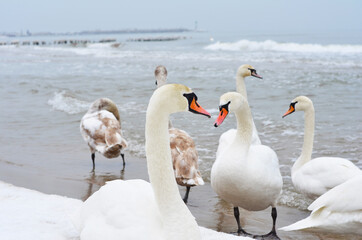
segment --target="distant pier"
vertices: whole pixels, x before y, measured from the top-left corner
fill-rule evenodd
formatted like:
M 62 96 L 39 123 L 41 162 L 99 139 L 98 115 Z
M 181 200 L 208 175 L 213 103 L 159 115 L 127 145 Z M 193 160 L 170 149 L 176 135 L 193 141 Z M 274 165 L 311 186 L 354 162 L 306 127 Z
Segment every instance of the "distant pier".
M 75 47 L 80 46 L 86 46 L 87 44 L 96 43 L 112 43 L 111 46 L 116 48 L 120 46 L 122 44 L 119 42 L 114 38 L 106 38 L 98 41 L 94 41 L 83 39 L 60 39 L 51 41 L 33 40 L 25 40 L 23 41 L 15 40 L 8 42 L 4 41 L 0 41 L 0 46 L 10 45 L 21 46 L 28 46 L 32 45 L 34 46 L 57 45 L 67 45 Z M 187 38 L 183 36 L 176 36 L 174 37 L 151 37 L 133 38 L 127 39 L 127 41 L 138 42 L 145 42 L 166 41 L 174 41 L 183 39 Z
M 174 41 L 184 39 L 186 39 L 186 37 L 181 36 L 178 36 L 174 37 L 156 37 L 140 38 L 131 38 L 126 41 L 144 42 L 149 42 L 153 41 L 151 42 L 166 41 Z

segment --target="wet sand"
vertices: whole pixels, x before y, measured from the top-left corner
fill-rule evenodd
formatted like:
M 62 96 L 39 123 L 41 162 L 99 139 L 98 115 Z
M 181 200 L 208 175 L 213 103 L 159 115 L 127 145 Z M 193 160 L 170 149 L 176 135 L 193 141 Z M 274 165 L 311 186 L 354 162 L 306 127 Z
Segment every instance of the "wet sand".
M 127 164 L 125 170 L 121 172 L 121 158 L 109 160 L 96 155 L 96 170 L 94 173 L 88 172 L 91 168 L 91 162 L 86 162 L 79 168 L 69 171 L 63 171 L 59 165 L 59 171 L 54 172 L 26 165 L 14 163 L 0 158 L 0 180 L 19 186 L 40 191 L 49 194 L 56 194 L 79 199 L 86 200 L 90 195 L 96 191 L 107 181 L 118 179 L 133 179 L 137 178 L 148 180 L 148 177 L 145 159 L 135 158 L 126 153 L 126 160 Z M 202 186 L 191 188 L 188 205 L 190 210 L 196 218 L 199 225 L 219 231 L 230 233 L 236 231 L 236 223 L 233 214 L 233 210 L 232 206 L 219 198 L 213 191 L 209 182 Z M 270 209 L 259 212 L 250 212 L 240 209 L 241 222 L 247 232 L 255 234 L 263 234 L 268 233 L 271 229 L 272 220 L 270 214 Z M 361 239 L 360 236 L 305 232 L 296 231 L 292 232 L 278 231 L 278 235 L 283 239 Z M 288 225 L 292 223 L 308 216 L 309 212 L 283 206 L 278 206 L 277 228 Z M 184 196 L 185 188 L 180 187 L 180 194 Z

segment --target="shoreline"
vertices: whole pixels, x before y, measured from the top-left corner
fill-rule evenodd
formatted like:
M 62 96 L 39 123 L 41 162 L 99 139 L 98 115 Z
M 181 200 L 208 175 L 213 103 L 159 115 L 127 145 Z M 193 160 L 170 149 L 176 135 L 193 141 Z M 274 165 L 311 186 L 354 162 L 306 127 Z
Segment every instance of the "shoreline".
M 73 177 L 69 176 L 56 176 L 31 167 L 26 165 L 14 163 L 0 159 L 0 180 L 17 186 L 35 190 L 48 194 L 54 194 L 79 199 L 85 201 L 89 196 L 100 188 L 107 181 L 118 179 L 142 179 L 148 181 L 148 177 L 146 163 L 145 159 L 134 157 L 127 153 L 125 170 L 113 172 L 103 168 L 104 161 L 110 161 L 118 165 L 121 170 L 121 165 L 119 159 L 113 160 L 100 160 L 99 156 L 96 165 L 96 171 L 92 173 L 88 171 L 81 175 Z M 204 186 L 200 186 L 191 188 L 189 199 L 188 206 L 200 226 L 227 233 L 235 232 L 236 226 L 231 205 L 220 199 L 212 189 L 210 183 L 206 182 Z M 259 212 L 251 212 L 240 209 L 241 223 L 246 231 L 256 234 L 264 234 L 270 232 L 272 220 L 270 214 L 270 208 Z M 277 228 L 288 225 L 308 216 L 310 212 L 298 210 L 294 208 L 278 205 Z M 295 231 L 290 232 L 278 231 L 278 235 L 283 239 L 345 239 L 345 235 L 318 233 Z M 179 187 L 181 196 L 185 193 L 185 187 Z M 358 239 L 358 236 L 351 235 L 350 239 Z M 91 168 L 91 162 L 84 167 Z

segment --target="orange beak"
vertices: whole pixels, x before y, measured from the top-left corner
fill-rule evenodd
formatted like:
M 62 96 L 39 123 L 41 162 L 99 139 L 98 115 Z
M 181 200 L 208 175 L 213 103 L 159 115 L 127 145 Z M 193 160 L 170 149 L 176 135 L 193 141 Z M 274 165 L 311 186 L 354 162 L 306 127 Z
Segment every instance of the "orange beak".
M 219 113 L 219 115 L 214 124 L 215 127 L 217 127 L 222 124 L 222 123 L 228 114 L 228 110 L 227 110 L 224 108 L 222 108 Z
M 189 110 L 192 112 L 204 115 L 210 118 L 211 117 L 210 113 L 209 113 L 203 108 L 199 105 L 195 99 L 194 97 L 190 105 L 189 106 Z
M 283 118 L 288 115 L 294 112 L 295 110 L 295 109 L 291 104 L 289 110 L 281 117 Z

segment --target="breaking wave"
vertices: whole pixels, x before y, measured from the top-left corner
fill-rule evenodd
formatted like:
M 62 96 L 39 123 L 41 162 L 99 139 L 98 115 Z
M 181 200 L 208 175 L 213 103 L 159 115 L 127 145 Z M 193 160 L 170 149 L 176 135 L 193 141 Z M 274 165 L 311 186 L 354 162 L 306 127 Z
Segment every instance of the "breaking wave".
M 332 44 L 328 45 L 314 44 L 309 44 L 291 43 L 293 42 L 285 43 L 281 43 L 271 40 L 261 41 L 259 42 L 244 39 L 236 42 L 217 42 L 209 45 L 204 48 L 207 50 L 213 50 L 236 51 L 270 51 L 293 52 L 302 52 L 325 53 L 336 53 L 345 54 L 358 53 L 362 53 L 362 45 L 344 45 Z
M 75 97 L 65 91 L 60 91 L 62 92 L 56 92 L 51 99 L 48 100 L 48 105 L 52 106 L 53 109 L 56 110 L 65 112 L 69 114 L 76 114 L 78 113 L 87 111 L 90 105 L 90 103 L 83 101 L 79 100 Z

